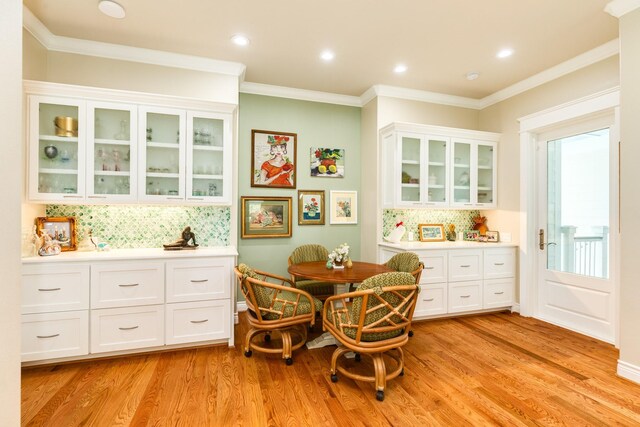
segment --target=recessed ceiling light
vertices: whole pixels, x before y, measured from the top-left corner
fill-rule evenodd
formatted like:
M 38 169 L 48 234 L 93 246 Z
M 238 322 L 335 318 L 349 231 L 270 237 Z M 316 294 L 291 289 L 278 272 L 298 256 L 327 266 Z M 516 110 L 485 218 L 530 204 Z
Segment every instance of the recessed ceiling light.
M 324 61 L 329 61 L 333 60 L 335 56 L 334 52 L 333 52 L 329 50 L 326 50 L 322 52 L 320 56 Z
M 470 81 L 476 80 L 480 75 L 480 73 L 476 72 L 470 72 L 466 74 L 466 79 Z
M 514 53 L 513 49 L 503 49 L 499 51 L 496 56 L 499 58 L 506 58 L 510 56 Z
M 114 1 L 110 0 L 101 0 L 98 4 L 98 9 L 104 14 L 108 16 L 113 18 L 120 19 L 124 18 L 126 14 L 124 9 L 121 5 Z
M 408 68 L 405 64 L 399 64 L 395 66 L 394 71 L 394 72 L 399 74 L 402 73 L 406 72 Z
M 250 42 L 250 41 L 246 36 L 239 34 L 235 35 L 231 38 L 231 39 L 233 43 L 239 46 L 247 46 Z

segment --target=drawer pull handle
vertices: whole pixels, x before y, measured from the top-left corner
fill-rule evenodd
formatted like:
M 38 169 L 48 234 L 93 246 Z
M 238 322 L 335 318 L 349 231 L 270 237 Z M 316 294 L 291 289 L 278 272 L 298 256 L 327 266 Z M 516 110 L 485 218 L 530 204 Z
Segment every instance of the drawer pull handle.
M 99 199 L 105 199 L 108 197 L 104 196 L 99 196 L 93 195 L 89 195 L 88 198 Z
M 494 263 L 495 266 L 500 266 L 504 265 L 504 263 Z
M 134 326 L 132 327 L 119 327 L 119 330 L 124 330 L 122 331 L 129 330 L 133 330 L 139 328 L 139 326 Z
M 459 297 L 464 298 L 468 298 L 472 296 L 470 295 L 462 295 Z
M 424 300 L 428 302 L 434 301 L 434 298 L 431 298 L 429 299 Z
M 198 280 L 189 280 L 193 283 L 201 283 L 208 282 L 208 279 L 202 279 Z
M 42 292 L 57 291 L 61 290 L 61 288 L 39 288 L 38 291 Z
M 471 265 L 460 265 L 461 268 L 467 268 L 471 267 Z
M 432 270 L 436 267 L 431 266 L 429 267 L 425 267 L 426 270 Z
M 50 338 L 58 337 L 60 335 L 59 333 L 57 334 L 49 335 L 45 336 L 37 335 L 37 338 L 43 339 Z
M 131 284 L 123 284 L 117 285 L 120 287 L 134 287 L 139 286 L 139 283 L 133 283 Z
M 208 319 L 203 319 L 205 320 L 200 320 L 196 321 L 192 320 L 190 322 L 194 324 L 198 324 L 208 322 Z
M 502 291 L 500 292 L 496 292 L 493 294 L 497 295 L 501 295 L 505 293 Z

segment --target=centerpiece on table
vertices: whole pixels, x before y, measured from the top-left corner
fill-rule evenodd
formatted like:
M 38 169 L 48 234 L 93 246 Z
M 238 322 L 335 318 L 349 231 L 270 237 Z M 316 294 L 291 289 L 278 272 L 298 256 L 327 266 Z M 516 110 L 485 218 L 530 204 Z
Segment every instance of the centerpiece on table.
M 334 249 L 328 256 L 328 263 L 331 263 L 333 269 L 337 269 L 344 268 L 346 263 L 350 261 L 348 257 L 349 253 L 349 246 L 347 243 L 343 243 Z

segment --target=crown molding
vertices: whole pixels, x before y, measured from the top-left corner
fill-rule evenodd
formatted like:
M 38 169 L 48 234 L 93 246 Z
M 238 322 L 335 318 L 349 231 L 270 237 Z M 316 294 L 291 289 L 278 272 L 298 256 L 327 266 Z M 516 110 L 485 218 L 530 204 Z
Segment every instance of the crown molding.
M 473 109 L 481 109 L 481 100 L 470 98 L 433 92 L 383 85 L 374 85 L 373 90 L 376 96 L 389 97 L 445 105 Z M 365 94 L 369 92 L 368 90 Z
M 242 82 L 240 85 L 240 92 L 243 93 L 269 96 L 325 103 L 349 106 L 362 107 L 360 97 L 331 93 L 271 85 L 248 82 Z
M 640 8 L 640 0 L 614 0 L 605 5 L 604 11 L 617 18 L 619 18 L 628 13 L 636 9 Z
M 564 62 L 548 69 L 488 96 L 480 100 L 480 109 L 483 109 L 541 85 L 588 66 L 618 54 L 620 50 L 619 39 L 613 40 Z
M 198 56 L 187 55 L 155 50 L 87 40 L 58 36 L 50 32 L 48 28 L 24 5 L 23 12 L 23 26 L 28 31 L 48 50 L 53 51 L 143 63 L 168 67 L 215 73 L 243 78 L 246 68 L 244 64 L 233 62 L 217 60 Z

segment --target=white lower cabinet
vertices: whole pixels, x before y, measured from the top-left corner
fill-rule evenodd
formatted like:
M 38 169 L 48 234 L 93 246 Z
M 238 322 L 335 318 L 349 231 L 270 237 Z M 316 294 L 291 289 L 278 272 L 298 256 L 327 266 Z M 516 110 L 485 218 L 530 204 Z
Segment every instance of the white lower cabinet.
M 224 300 L 217 301 L 205 301 L 184 303 L 166 304 L 166 331 L 165 336 L 166 344 L 179 344 L 189 342 L 193 342 L 222 339 L 229 337 L 231 325 L 230 318 L 230 305 Z
M 88 310 L 23 315 L 21 332 L 22 342 L 22 362 L 84 355 L 88 354 L 89 333 Z
M 159 346 L 164 345 L 164 314 L 163 305 L 156 305 L 152 306 L 146 306 L 91 310 L 91 353 L 97 353 Z
M 206 342 L 227 342 L 230 347 L 234 345 L 233 323 L 234 309 L 233 291 L 235 284 L 233 270 L 237 254 L 234 248 L 200 248 L 192 253 L 168 253 L 156 250 L 115 250 L 105 254 L 65 254 L 49 258 L 33 258 L 23 260 L 22 288 L 22 362 L 49 363 L 61 358 L 82 358 L 92 354 L 107 355 L 112 352 L 133 353 L 142 349 L 156 349 L 166 345 L 184 345 Z
M 378 261 L 384 263 L 396 254 L 403 252 L 415 252 L 424 266 L 420 281 L 420 291 L 414 314 L 414 320 L 444 315 L 510 308 L 514 304 L 516 259 L 515 246 L 490 246 L 492 244 L 470 243 L 417 244 L 380 244 Z

